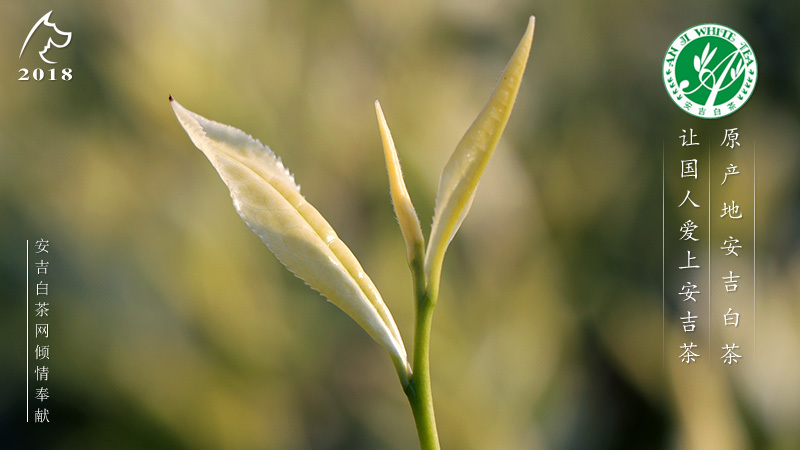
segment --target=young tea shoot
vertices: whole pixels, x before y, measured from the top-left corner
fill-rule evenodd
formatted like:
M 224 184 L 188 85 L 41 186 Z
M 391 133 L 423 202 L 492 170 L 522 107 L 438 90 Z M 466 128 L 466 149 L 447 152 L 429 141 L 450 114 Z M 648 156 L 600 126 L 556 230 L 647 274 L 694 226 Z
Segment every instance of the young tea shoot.
M 302 195 L 292 175 L 270 148 L 238 129 L 205 118 L 184 108 L 170 96 L 173 111 L 192 141 L 206 156 L 229 189 L 235 209 L 247 225 L 288 269 L 355 320 L 371 337 L 388 351 L 413 412 L 421 447 L 426 450 L 439 448 L 430 381 L 429 347 L 433 309 L 437 301 L 442 267 L 447 248 L 470 209 L 478 183 L 497 145 L 511 114 L 531 50 L 535 19 L 531 16 L 526 30 L 486 105 L 466 132 L 446 164 L 440 178 L 430 239 L 426 246 L 417 214 L 407 191 L 394 142 L 381 106 L 376 100 L 375 105 L 389 180 L 391 199 L 406 246 L 408 263 L 414 279 L 416 318 L 412 357 L 410 361 L 395 321 L 377 289 L 356 258 L 325 219 Z

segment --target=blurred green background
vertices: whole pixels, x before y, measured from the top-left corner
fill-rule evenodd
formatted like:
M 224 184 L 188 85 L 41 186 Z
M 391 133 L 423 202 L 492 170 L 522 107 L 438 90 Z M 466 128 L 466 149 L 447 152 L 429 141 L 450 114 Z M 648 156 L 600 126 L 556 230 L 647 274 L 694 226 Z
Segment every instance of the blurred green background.
M 402 240 L 393 215 L 373 105 L 379 98 L 395 137 L 409 189 L 427 234 L 440 168 L 489 95 L 532 14 L 538 16 L 532 54 L 511 121 L 480 186 L 471 214 L 449 248 L 432 335 L 432 383 L 442 446 L 449 449 L 800 448 L 800 127 L 800 4 L 792 1 L 434 1 L 113 1 L 26 2 L 11 0 L 0 5 L 0 344 L 0 447 L 13 448 L 411 449 L 418 445 L 412 417 L 388 356 L 353 321 L 285 270 L 234 212 L 227 189 L 178 124 L 166 99 L 170 93 L 190 110 L 246 131 L 272 147 L 294 174 L 307 199 L 328 219 L 379 287 L 410 347 L 413 315 L 411 283 Z M 661 229 L 661 148 L 684 128 L 711 126 L 680 111 L 665 94 L 660 72 L 666 46 L 684 29 L 705 22 L 720 22 L 744 34 L 755 50 L 760 72 L 755 93 L 744 108 L 726 120 L 757 148 L 757 355 L 729 371 L 707 365 L 681 371 L 662 366 Z M 25 242 L 50 239 L 50 424 L 25 424 Z M 16 59 L 31 24 L 49 10 L 60 29 L 74 33 L 69 47 L 53 51 L 59 66 L 73 68 L 72 81 L 18 81 L 20 68 L 42 65 L 32 48 Z

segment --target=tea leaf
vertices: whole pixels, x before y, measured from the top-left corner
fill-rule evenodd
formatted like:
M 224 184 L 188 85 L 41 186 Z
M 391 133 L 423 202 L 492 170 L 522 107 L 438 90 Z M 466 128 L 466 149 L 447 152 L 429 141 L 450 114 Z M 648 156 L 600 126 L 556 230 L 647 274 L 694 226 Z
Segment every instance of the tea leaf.
M 375 100 L 375 107 L 379 125 L 390 184 L 390 190 L 392 201 L 406 246 L 408 262 L 413 266 L 415 261 L 422 261 L 424 250 L 424 239 L 418 217 L 409 195 L 404 181 L 401 167 L 393 139 L 379 102 Z
M 463 221 L 469 210 L 480 178 L 497 144 L 510 116 L 527 62 L 531 47 L 535 24 L 535 18 L 531 16 L 527 29 L 505 69 L 495 90 L 484 108 L 462 138 L 444 168 L 440 179 L 430 240 L 425 259 L 425 268 L 429 282 L 438 288 L 438 281 L 445 252 L 451 240 Z
M 395 365 L 409 373 L 406 351 L 395 323 L 376 288 L 348 247 L 340 240 L 332 228 L 317 210 L 304 199 L 293 177 L 271 150 L 241 130 L 209 120 L 186 109 L 170 97 L 173 109 L 179 121 L 195 145 L 205 154 L 229 189 L 236 210 L 248 226 L 289 270 L 349 315 L 392 355 Z

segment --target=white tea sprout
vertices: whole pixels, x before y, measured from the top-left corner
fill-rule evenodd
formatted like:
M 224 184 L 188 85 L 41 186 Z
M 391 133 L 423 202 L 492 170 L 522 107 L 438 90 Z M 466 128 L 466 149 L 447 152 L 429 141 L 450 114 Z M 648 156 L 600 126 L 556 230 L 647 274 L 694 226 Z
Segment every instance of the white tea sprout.
M 464 135 L 446 164 L 440 177 L 430 241 L 425 258 L 425 269 L 428 282 L 433 284 L 433 290 L 438 289 L 439 276 L 446 249 L 469 211 L 480 178 L 501 137 L 511 113 L 527 63 L 531 47 L 535 24 L 535 18 L 531 15 L 526 31 L 502 74 L 497 86 L 484 108 Z

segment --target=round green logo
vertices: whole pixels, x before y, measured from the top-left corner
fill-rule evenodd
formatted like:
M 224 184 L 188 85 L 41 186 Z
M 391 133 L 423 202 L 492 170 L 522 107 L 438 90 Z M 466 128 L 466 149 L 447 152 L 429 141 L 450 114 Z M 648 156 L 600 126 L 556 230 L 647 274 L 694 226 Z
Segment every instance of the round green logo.
M 726 116 L 738 110 L 751 96 L 757 79 L 757 66 L 755 56 L 749 43 L 739 34 L 730 28 L 716 24 L 703 24 L 692 27 L 680 34 L 669 46 L 663 64 L 663 77 L 668 94 L 676 104 L 690 114 L 702 118 L 714 119 Z

